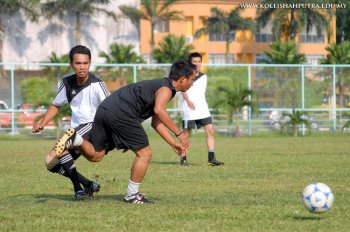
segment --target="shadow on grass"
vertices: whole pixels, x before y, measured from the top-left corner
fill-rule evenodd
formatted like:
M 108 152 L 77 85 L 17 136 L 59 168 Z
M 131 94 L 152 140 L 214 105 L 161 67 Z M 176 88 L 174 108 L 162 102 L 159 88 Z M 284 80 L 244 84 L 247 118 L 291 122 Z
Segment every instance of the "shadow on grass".
M 44 203 L 50 200 L 57 200 L 71 202 L 80 202 L 80 200 L 76 200 L 73 195 L 63 194 L 64 195 L 50 194 L 34 194 L 33 197 L 37 199 L 36 203 Z M 92 201 L 101 201 L 99 200 L 108 201 L 112 201 L 123 202 L 124 196 L 125 195 L 105 195 L 97 194 L 91 199 L 85 200 L 83 200 L 87 202 Z
M 316 221 L 321 220 L 324 218 L 317 216 L 292 216 L 292 218 L 296 220 L 307 221 L 311 221 L 315 220 Z
M 75 196 L 64 194 L 65 195 L 49 194 L 33 194 L 32 196 L 38 200 L 34 203 L 45 203 L 50 200 L 57 200 L 71 202 L 82 202 L 81 200 L 77 200 L 73 197 Z M 93 198 L 88 200 L 84 200 L 83 202 L 87 202 L 100 201 L 98 202 L 104 201 L 123 202 L 124 204 L 124 195 L 106 195 L 96 194 Z M 152 198 L 152 200 L 159 200 L 159 198 Z M 23 196 L 25 195 L 20 195 Z
M 177 161 L 151 161 L 151 163 L 157 164 L 170 165 L 181 166 L 180 163 L 180 161 L 176 162 Z M 189 162 L 188 165 L 189 166 L 198 166 L 198 164 Z

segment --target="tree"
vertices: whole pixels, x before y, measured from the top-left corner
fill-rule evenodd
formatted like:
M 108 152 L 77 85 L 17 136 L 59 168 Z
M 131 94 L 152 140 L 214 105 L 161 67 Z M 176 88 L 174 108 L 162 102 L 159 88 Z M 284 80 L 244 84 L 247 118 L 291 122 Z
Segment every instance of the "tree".
M 224 108 L 228 115 L 229 124 L 231 124 L 233 120 L 233 116 L 235 116 L 236 127 L 235 130 L 235 135 L 238 136 L 240 135 L 239 116 L 239 111 L 244 107 L 250 107 L 253 113 L 257 108 L 257 102 L 251 98 L 255 96 L 255 95 L 253 90 L 244 87 L 240 84 L 238 84 L 232 81 L 231 83 L 226 83 L 220 86 L 216 89 L 217 97 L 215 104 L 214 102 L 215 107 L 221 108 L 220 107 Z
M 116 64 L 145 63 L 144 59 L 133 51 L 134 47 L 133 45 L 125 45 L 119 44 L 113 43 L 115 44 L 111 44 L 109 48 L 110 52 L 108 53 L 102 51 L 99 53 L 99 57 L 105 58 L 105 62 L 108 64 Z M 107 76 L 115 81 L 116 77 L 124 78 L 127 76 L 131 78 L 126 78 L 128 83 L 131 83 L 132 73 L 127 71 L 127 69 L 120 67 L 99 67 L 98 70 L 104 69 L 105 70 L 109 71 L 108 75 Z M 126 73 L 130 73 L 129 75 Z
M 336 38 L 337 44 L 341 43 L 345 41 L 349 41 L 350 39 L 350 9 L 348 6 L 347 8 L 341 9 L 337 9 L 336 12 Z M 348 5 L 350 3 L 349 1 Z
M 68 74 L 68 73 L 71 69 L 71 67 L 69 66 L 48 66 L 44 68 L 48 77 L 53 77 L 60 78 L 64 75 Z M 70 63 L 70 59 L 68 54 L 65 54 L 61 56 L 59 56 L 54 52 L 53 51 L 49 57 L 49 61 L 45 61 L 48 63 L 55 63 L 68 64 Z
M 126 5 L 120 5 L 119 8 L 122 13 L 125 17 L 129 18 L 131 22 L 135 27 L 137 29 L 139 41 L 140 41 L 140 22 L 143 17 L 144 17 L 144 13 L 138 9 L 132 6 Z
M 215 7 L 210 9 L 213 16 L 207 18 L 204 22 L 204 27 L 196 31 L 195 37 L 200 37 L 204 34 L 223 34 L 225 39 L 226 45 L 226 63 L 228 63 L 228 58 L 230 51 L 230 43 L 233 42 L 236 30 L 250 30 L 255 31 L 255 24 L 253 20 L 245 18 L 240 17 L 241 8 L 237 8 L 228 13 L 228 14 Z
M 263 63 L 270 64 L 301 64 L 306 62 L 307 60 L 305 54 L 302 54 L 298 53 L 296 43 L 292 42 L 285 42 L 277 41 L 279 42 L 272 43 L 270 46 L 271 51 L 264 51 L 263 53 L 267 58 L 268 59 L 263 59 Z
M 271 73 L 273 77 L 278 77 L 270 80 L 270 84 L 276 92 L 276 94 L 280 100 L 280 105 L 287 106 L 290 102 L 292 107 L 297 107 L 300 93 L 300 83 L 298 80 L 298 74 L 295 70 L 295 67 L 288 68 L 282 67 L 268 67 L 264 69 L 267 73 Z M 268 58 L 263 59 L 262 63 L 273 64 L 301 64 L 307 61 L 305 54 L 300 54 L 297 50 L 297 46 L 295 42 L 283 42 L 279 41 L 271 44 L 270 49 L 272 50 L 263 52 L 263 54 Z
M 325 49 L 328 53 L 325 58 L 321 60 L 321 64 L 350 64 L 350 41 L 346 41 L 346 42 L 339 44 L 332 43 Z M 337 67 L 336 70 L 337 83 L 336 84 L 338 88 L 339 92 L 339 101 L 340 107 L 343 107 L 345 88 L 346 85 L 350 84 L 347 77 L 349 76 L 350 72 L 349 68 L 343 68 Z M 328 80 L 332 80 L 333 75 L 330 73 L 325 75 L 326 76 Z
M 257 14 L 257 21 L 260 27 L 265 27 L 270 20 L 272 20 L 273 27 L 272 28 L 273 35 L 277 38 L 283 38 L 288 41 L 289 40 L 294 41 L 297 34 L 301 32 L 305 26 L 307 34 L 314 26 L 315 27 L 318 35 L 322 35 L 323 30 L 326 29 L 328 36 L 328 41 L 329 41 L 331 30 L 330 22 L 333 15 L 333 11 L 331 8 L 325 9 L 325 15 L 319 9 L 308 7 L 297 7 L 295 8 L 262 8 L 258 9 Z M 266 3 L 295 4 L 294 0 L 266 0 L 261 3 Z M 329 2 L 330 1 L 318 0 L 302 0 L 297 2 L 301 4 L 316 3 L 320 4 Z
M 128 17 L 137 28 L 140 32 L 140 20 L 143 19 L 149 21 L 151 25 L 151 49 L 150 54 L 152 54 L 154 49 L 155 45 L 154 33 L 156 24 L 160 21 L 178 20 L 182 19 L 182 12 L 175 10 L 170 11 L 169 9 L 177 0 L 166 0 L 162 1 L 154 0 L 141 0 L 141 5 L 144 5 L 145 11 L 140 10 L 135 7 L 125 5 L 121 5 L 119 8 L 126 17 Z
M 129 45 L 117 44 L 115 43 L 110 45 L 110 52 L 109 54 L 105 52 L 101 51 L 98 56 L 105 58 L 106 59 L 106 63 L 145 63 L 144 59 L 133 51 L 134 47 L 133 45 Z
M 305 125 L 311 132 L 311 127 L 310 122 L 307 116 L 307 113 L 302 111 L 296 110 L 295 111 L 294 107 L 291 113 L 283 113 L 283 118 L 285 118 L 285 122 L 282 124 L 281 129 L 282 131 L 287 128 L 287 129 L 291 128 L 293 134 L 296 138 L 298 136 L 298 132 L 300 124 L 301 125 Z
M 152 55 L 157 62 L 160 63 L 171 63 L 178 59 L 182 58 L 183 59 L 187 59 L 190 53 L 190 51 L 194 49 L 194 46 L 191 44 L 186 44 L 186 40 L 185 36 L 182 36 L 178 37 L 171 34 L 163 38 L 163 40 L 159 42 L 159 48 L 157 48 L 153 51 Z
M 0 0 L 0 55 L 0 62 L 2 62 L 3 61 L 2 52 L 3 45 L 6 34 L 5 25 L 3 20 L 9 19 L 9 18 L 15 16 L 13 15 L 19 11 L 23 11 L 26 17 L 30 19 L 32 21 L 36 21 L 38 17 L 37 7 L 39 3 L 39 0 Z M 1 83 L 1 79 L 5 77 L 3 66 L 0 66 L 0 85 L 4 86 Z
M 111 17 L 117 22 L 117 18 L 114 12 L 105 9 L 97 6 L 98 5 L 108 5 L 110 2 L 110 0 L 88 0 L 90 1 L 82 0 L 55 0 L 53 1 L 47 1 L 43 3 L 41 9 L 43 13 L 47 18 L 51 18 L 55 15 L 61 16 L 65 14 L 74 15 L 76 20 L 75 24 L 76 28 L 75 32 L 76 44 L 80 44 L 81 38 L 81 20 L 82 16 L 88 16 L 90 17 L 96 13 L 99 12 L 103 13 Z

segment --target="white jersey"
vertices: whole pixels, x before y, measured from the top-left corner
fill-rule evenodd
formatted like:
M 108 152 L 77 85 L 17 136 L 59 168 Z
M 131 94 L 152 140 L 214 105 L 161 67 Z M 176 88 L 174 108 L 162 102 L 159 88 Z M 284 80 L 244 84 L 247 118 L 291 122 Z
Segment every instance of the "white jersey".
M 100 104 L 109 94 L 109 93 L 105 84 L 103 81 L 91 73 L 89 73 L 89 78 L 87 82 L 82 86 L 77 86 L 75 74 L 64 78 L 61 82 L 56 96 L 52 103 L 53 105 L 58 106 L 62 106 L 67 103 L 69 103 L 72 111 L 71 127 L 75 128 L 81 124 L 93 122 L 94 117 L 97 109 Z
M 194 103 L 195 107 L 195 110 L 190 109 L 185 100 L 183 100 L 183 120 L 194 120 L 207 118 L 211 116 L 209 110 L 205 95 L 206 91 L 207 83 L 207 78 L 206 74 L 202 73 L 199 73 L 199 76 L 196 77 L 194 81 L 192 86 L 186 92 L 190 101 Z

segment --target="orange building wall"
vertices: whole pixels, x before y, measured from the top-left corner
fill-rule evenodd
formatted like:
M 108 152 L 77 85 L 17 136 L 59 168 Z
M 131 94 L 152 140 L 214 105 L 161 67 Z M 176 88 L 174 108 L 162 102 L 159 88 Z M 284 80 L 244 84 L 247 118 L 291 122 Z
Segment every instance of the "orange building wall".
M 170 21 L 169 29 L 169 33 L 161 33 L 155 32 L 155 47 L 161 39 L 169 34 L 172 34 L 178 36 L 184 35 L 185 36 L 193 35 L 193 44 L 196 51 L 203 54 L 203 61 L 206 62 L 209 53 L 216 53 L 225 54 L 226 48 L 225 41 L 215 42 L 208 41 L 208 36 L 204 36 L 200 38 L 195 38 L 194 35 L 195 31 L 202 27 L 202 19 L 211 15 L 210 8 L 216 7 L 225 12 L 228 12 L 238 7 L 240 2 L 257 2 L 255 1 L 237 1 L 233 0 L 229 1 L 221 0 L 214 1 L 196 0 L 189 0 L 178 2 L 169 9 L 182 11 L 185 20 L 177 21 Z M 255 54 L 260 53 L 265 50 L 269 50 L 270 43 L 255 43 L 253 34 L 249 31 L 237 31 L 235 41 L 230 44 L 230 53 L 235 54 L 235 62 L 240 63 L 254 63 Z M 150 27 L 150 23 L 145 20 L 141 20 L 141 42 L 140 44 L 141 54 L 149 54 L 151 46 L 150 45 L 151 38 Z M 312 55 L 322 55 L 326 54 L 327 41 L 326 38 L 324 44 L 303 43 L 299 44 L 299 52 Z M 241 17 L 256 18 L 256 8 L 250 8 L 241 10 Z M 334 29 L 331 41 L 335 41 L 335 19 L 333 19 L 332 25 Z

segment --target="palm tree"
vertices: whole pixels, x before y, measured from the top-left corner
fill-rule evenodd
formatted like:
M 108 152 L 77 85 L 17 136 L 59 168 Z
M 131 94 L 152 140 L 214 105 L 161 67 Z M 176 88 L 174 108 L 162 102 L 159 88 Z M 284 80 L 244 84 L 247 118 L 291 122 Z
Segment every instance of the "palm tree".
M 145 63 L 144 59 L 133 51 L 134 47 L 132 44 L 126 45 L 114 43 L 110 45 L 109 50 L 110 50 L 109 54 L 105 52 L 101 51 L 98 56 L 105 58 L 106 59 L 106 63 Z
M 154 50 L 152 55 L 157 62 L 160 63 L 171 63 L 175 60 L 180 59 L 180 58 L 185 59 L 189 56 L 190 52 L 190 51 L 194 49 L 194 47 L 192 44 L 186 45 L 186 40 L 185 36 L 182 36 L 178 37 L 171 34 L 163 38 L 163 40 L 159 42 L 159 47 Z
M 226 63 L 228 63 L 228 58 L 230 51 L 230 44 L 234 39 L 234 34 L 236 30 L 250 30 L 255 31 L 255 24 L 253 20 L 240 17 L 241 8 L 237 8 L 228 13 L 226 13 L 215 7 L 210 9 L 213 16 L 207 18 L 204 22 L 204 27 L 196 31 L 195 37 L 200 37 L 204 34 L 223 34 L 225 39 L 226 45 Z
M 82 0 L 57 0 L 53 1 L 47 1 L 43 3 L 41 9 L 43 13 L 47 18 L 51 18 L 55 15 L 61 16 L 65 14 L 71 15 L 75 15 L 75 25 L 76 27 L 75 32 L 76 44 L 80 44 L 81 38 L 81 16 L 91 16 L 98 12 L 103 13 L 111 17 L 112 17 L 116 22 L 117 18 L 114 12 L 105 9 L 97 6 L 98 5 L 108 5 L 110 2 L 110 0 L 88 0 L 90 1 Z
M 230 125 L 233 121 L 233 116 L 235 116 L 236 127 L 235 130 L 235 135 L 238 136 L 240 135 L 239 112 L 243 107 L 250 107 L 253 113 L 257 110 L 257 104 L 255 100 L 251 99 L 251 97 L 255 96 L 254 91 L 250 89 L 244 87 L 240 84 L 235 84 L 237 83 L 233 82 L 232 83 L 219 86 L 216 90 L 217 99 L 214 104 L 217 108 L 223 107 L 228 114 L 228 121 Z
M 311 125 L 309 120 L 307 116 L 307 113 L 302 111 L 296 110 L 295 111 L 294 107 L 291 113 L 283 113 L 283 118 L 285 118 L 285 122 L 281 125 L 281 131 L 282 131 L 287 128 L 287 129 L 291 127 L 293 135 L 296 137 L 298 136 L 298 132 L 300 124 L 301 125 L 305 125 L 308 129 L 310 133 L 311 129 Z
M 328 52 L 327 57 L 321 60 L 321 64 L 350 64 L 350 41 L 346 41 L 346 42 L 339 44 L 331 43 L 326 49 L 326 50 Z M 336 68 L 337 84 L 337 85 L 339 92 L 339 103 L 341 108 L 343 105 L 343 101 L 345 93 L 345 89 L 344 87 L 350 83 L 347 80 L 350 73 L 350 72 L 349 68 Z M 332 79 L 332 75 L 330 72 L 329 74 L 324 76 L 328 76 L 329 81 L 330 80 Z
M 337 9 L 336 12 L 336 39 L 337 43 L 341 43 L 345 41 L 349 41 L 350 39 L 350 8 L 346 8 L 342 9 Z M 350 3 L 349 0 L 348 3 Z
M 31 21 L 35 21 L 39 18 L 38 17 L 37 7 L 40 1 L 38 0 L 0 0 L 0 16 L 1 14 L 0 21 L 0 62 L 2 62 L 3 61 L 2 52 L 3 45 L 6 34 L 5 25 L 3 20 L 9 19 L 11 17 L 16 13 L 19 11 L 23 11 L 24 12 L 26 17 L 30 19 Z M 4 66 L 0 66 L 0 85 L 3 86 L 2 80 L 5 75 L 3 67 Z
M 145 11 L 139 9 L 135 7 L 125 5 L 121 5 L 119 8 L 126 17 L 128 17 L 137 28 L 140 32 L 140 20 L 143 19 L 149 21 L 151 24 L 151 49 L 150 54 L 152 54 L 155 46 L 154 34 L 156 23 L 160 20 L 166 21 L 171 20 L 178 20 L 182 19 L 182 12 L 175 10 L 170 11 L 168 8 L 179 0 L 166 0 L 162 1 L 154 0 L 141 0 L 141 5 L 144 5 Z
M 278 41 L 276 42 L 271 44 L 270 47 L 271 51 L 264 51 L 263 53 L 267 58 L 268 59 L 263 59 L 263 63 L 270 64 L 301 64 L 306 62 L 307 60 L 305 54 L 302 54 L 298 53 L 297 46 L 295 42 L 284 42 Z
M 287 68 L 283 67 L 281 68 L 271 67 L 263 68 L 267 73 L 271 73 L 272 76 L 277 77 L 270 81 L 270 85 L 274 86 L 273 90 L 274 89 L 277 93 L 278 99 L 280 99 L 280 105 L 286 105 L 290 102 L 292 107 L 297 107 L 298 101 L 298 93 L 300 93 L 299 88 L 300 84 L 297 80 L 298 74 L 295 70 L 295 67 Z M 271 64 L 301 64 L 307 61 L 305 54 L 300 54 L 297 50 L 297 46 L 295 42 L 284 42 L 278 41 L 270 45 L 270 51 L 263 52 L 267 59 L 263 59 L 262 63 Z
M 54 77 L 59 78 L 63 76 L 64 75 L 68 74 L 70 70 L 70 66 L 47 66 L 45 69 L 46 73 L 48 77 Z M 63 56 L 59 56 L 54 52 L 53 51 L 49 57 L 49 61 L 45 61 L 48 63 L 57 63 L 66 64 L 70 63 L 69 55 L 67 54 L 61 55 Z
M 111 44 L 109 48 L 110 52 L 108 53 L 102 51 L 99 53 L 99 57 L 105 58 L 105 62 L 108 64 L 116 64 L 145 63 L 145 61 L 142 57 L 138 55 L 133 51 L 134 47 L 133 45 L 126 45 L 114 43 L 115 44 Z M 125 76 L 127 76 L 131 77 L 126 80 L 129 83 L 131 83 L 132 74 L 131 74 L 131 70 L 125 68 L 117 67 L 99 67 L 98 70 L 106 70 L 110 73 L 106 76 L 113 79 L 114 81 L 117 77 L 121 78 L 125 78 Z M 130 75 L 127 75 L 127 73 L 130 73 Z
M 258 24 L 262 27 L 266 26 L 271 19 L 272 21 L 272 31 L 275 38 L 283 38 L 288 41 L 289 40 L 294 41 L 297 34 L 306 26 L 306 30 L 307 34 L 313 27 L 315 27 L 318 35 L 322 34 L 323 29 L 326 29 L 328 36 L 328 42 L 331 32 L 331 27 L 330 25 L 331 19 L 334 13 L 332 9 L 326 9 L 326 15 L 317 9 L 313 8 L 306 7 L 306 8 L 301 7 L 295 8 L 262 8 L 258 9 L 257 14 L 257 20 Z M 266 0 L 261 3 L 278 3 L 295 4 L 295 0 Z M 327 2 L 322 0 L 302 0 L 297 3 L 312 3 L 312 2 L 320 4 L 322 2 Z

